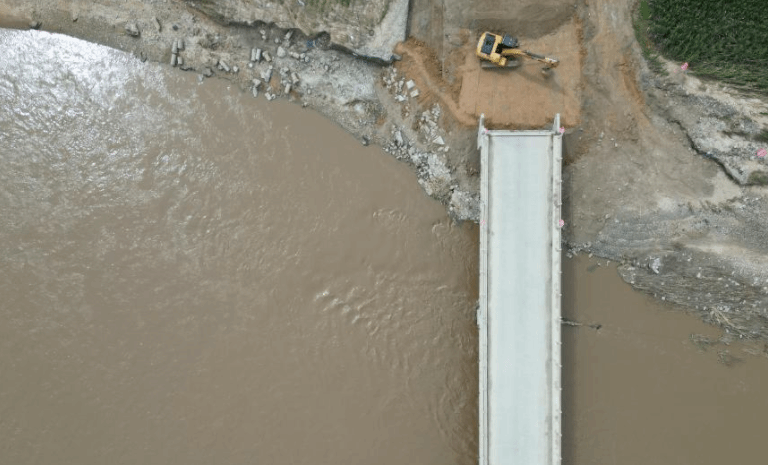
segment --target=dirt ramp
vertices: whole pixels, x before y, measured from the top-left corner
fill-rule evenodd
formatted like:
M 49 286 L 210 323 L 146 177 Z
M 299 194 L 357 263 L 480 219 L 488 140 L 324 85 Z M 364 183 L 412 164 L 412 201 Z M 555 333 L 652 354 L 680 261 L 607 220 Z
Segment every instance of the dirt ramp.
M 554 113 L 560 113 L 563 125 L 574 126 L 580 121 L 580 107 L 579 90 L 581 83 L 581 57 L 579 39 L 579 24 L 574 18 L 553 33 L 536 39 L 520 38 L 522 48 L 560 59 L 560 65 L 546 74 L 542 72 L 542 64 L 534 60 L 523 60 L 516 69 L 483 69 L 475 55 L 475 36 L 461 51 L 465 58 L 464 64 L 459 71 L 461 75 L 461 89 L 459 97 L 459 109 L 478 118 L 480 114 L 485 114 L 489 124 L 499 128 L 523 128 L 540 127 L 549 123 Z
M 542 72 L 543 63 L 533 60 L 521 61 L 520 66 L 510 69 L 483 68 L 475 52 L 478 35 L 467 30 L 462 30 L 463 43 L 448 60 L 440 61 L 438 53 L 419 40 L 412 39 L 398 46 L 397 51 L 403 55 L 403 62 L 397 66 L 424 91 L 422 98 L 445 107 L 458 123 L 465 126 L 475 126 L 480 114 L 485 114 L 488 124 L 496 128 L 535 128 L 550 124 L 553 114 L 560 113 L 563 124 L 567 126 L 577 125 L 580 120 L 581 53 L 580 36 L 580 24 L 574 17 L 553 33 L 536 39 L 520 39 L 524 48 L 560 59 L 560 65 L 546 74 Z
M 534 39 L 550 34 L 571 20 L 575 12 L 575 5 L 560 1 L 532 2 L 516 2 L 509 5 L 499 5 L 499 2 L 491 2 L 481 1 L 471 10 L 467 27 L 475 32 L 490 31 L 503 31 L 518 36 Z

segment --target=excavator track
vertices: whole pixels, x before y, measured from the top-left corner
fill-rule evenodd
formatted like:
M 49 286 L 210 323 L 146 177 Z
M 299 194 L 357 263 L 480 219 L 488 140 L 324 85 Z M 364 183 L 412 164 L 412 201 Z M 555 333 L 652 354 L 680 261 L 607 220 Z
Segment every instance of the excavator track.
M 495 70 L 511 69 L 519 67 L 521 65 L 521 61 L 516 59 L 508 59 L 506 64 L 503 68 L 491 62 L 483 60 L 480 61 L 482 69 L 497 69 Z

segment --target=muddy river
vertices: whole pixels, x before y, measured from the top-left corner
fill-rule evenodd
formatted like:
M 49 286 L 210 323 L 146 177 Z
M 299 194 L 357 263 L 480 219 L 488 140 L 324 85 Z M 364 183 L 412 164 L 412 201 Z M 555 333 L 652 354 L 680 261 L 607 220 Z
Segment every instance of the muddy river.
M 113 464 L 474 464 L 477 452 L 477 338 L 475 322 L 477 291 L 477 228 L 452 224 L 439 204 L 424 195 L 410 170 L 378 149 L 367 148 L 317 114 L 288 103 L 265 103 L 222 81 L 169 70 L 104 47 L 45 33 L 0 30 L 0 283 L 0 463 Z M 768 417 L 768 404 L 758 392 L 768 378 L 768 365 L 759 348 L 705 344 L 690 334 L 716 334 L 690 317 L 658 308 L 620 282 L 612 270 L 581 259 L 564 261 L 564 315 L 572 320 L 602 327 L 564 327 L 564 463 L 673 463 L 720 464 L 734 458 L 747 464 L 761 445 L 760 420 Z
M 616 464 L 625 465 L 662 464 L 721 465 L 725 463 L 766 464 L 765 421 L 768 416 L 768 399 L 764 391 L 768 383 L 768 353 L 763 343 L 745 343 L 736 336 L 721 334 L 695 317 L 664 307 L 649 297 L 634 291 L 618 277 L 614 265 L 582 257 L 563 261 L 563 318 L 588 326 L 563 326 L 563 464 Z

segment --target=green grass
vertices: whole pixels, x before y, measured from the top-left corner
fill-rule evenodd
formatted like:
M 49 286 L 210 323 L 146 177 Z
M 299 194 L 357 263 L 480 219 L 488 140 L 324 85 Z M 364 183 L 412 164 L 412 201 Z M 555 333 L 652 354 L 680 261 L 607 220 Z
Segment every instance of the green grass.
M 666 75 L 667 73 L 659 57 L 659 53 L 651 40 L 649 36 L 650 26 L 650 8 L 647 0 L 642 0 L 639 4 L 638 8 L 634 15 L 633 25 L 635 33 L 637 39 L 643 54 L 651 69 L 660 74 Z
M 755 136 L 755 140 L 761 142 L 768 142 L 768 129 L 763 129 L 759 135 Z
M 658 51 L 673 60 L 690 63 L 689 71 L 700 76 L 715 78 L 740 87 L 768 91 L 768 37 L 768 14 L 764 13 L 768 5 L 764 0 L 641 0 L 639 8 L 639 21 L 647 21 L 647 37 Z
M 748 184 L 753 185 L 762 185 L 760 186 L 768 185 L 768 173 L 764 171 L 756 170 L 749 174 L 748 180 Z

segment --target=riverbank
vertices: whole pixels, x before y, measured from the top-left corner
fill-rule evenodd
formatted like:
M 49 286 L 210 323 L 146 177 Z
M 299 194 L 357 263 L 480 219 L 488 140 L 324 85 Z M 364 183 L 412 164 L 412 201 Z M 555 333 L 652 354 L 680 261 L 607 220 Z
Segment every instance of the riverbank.
M 412 166 L 425 193 L 441 201 L 455 220 L 477 220 L 479 163 L 474 145 L 475 122 L 479 112 L 498 115 L 501 127 L 521 127 L 526 120 L 533 126 L 559 112 L 565 114 L 564 237 L 570 252 L 584 251 L 619 262 L 619 273 L 636 288 L 697 313 L 704 319 L 745 337 L 768 338 L 768 225 L 761 221 L 766 215 L 765 159 L 757 156 L 766 121 L 764 97 L 744 95 L 713 82 L 702 82 L 681 71 L 678 63 L 670 63 L 667 77 L 647 69 L 632 30 L 632 2 L 552 0 L 501 6 L 482 1 L 467 5 L 456 0 L 414 5 L 408 15 L 410 40 L 398 47 L 402 60 L 389 65 L 356 57 L 332 43 L 330 34 L 305 35 L 301 30 L 283 28 L 250 17 L 242 21 L 208 16 L 192 2 L 161 1 L 37 2 L 5 0 L 0 11 L 16 25 L 32 25 L 48 31 L 64 33 L 127 51 L 148 60 L 171 64 L 176 43 L 176 66 L 201 76 L 227 78 L 243 88 L 243 98 L 285 98 L 317 110 L 356 136 L 362 144 L 375 144 Z M 508 27 L 532 48 L 557 55 L 564 63 L 551 81 L 543 81 L 532 66 L 510 74 L 477 75 L 472 46 L 479 30 L 503 30 Z M 259 60 L 251 60 L 254 50 L 262 52 Z

